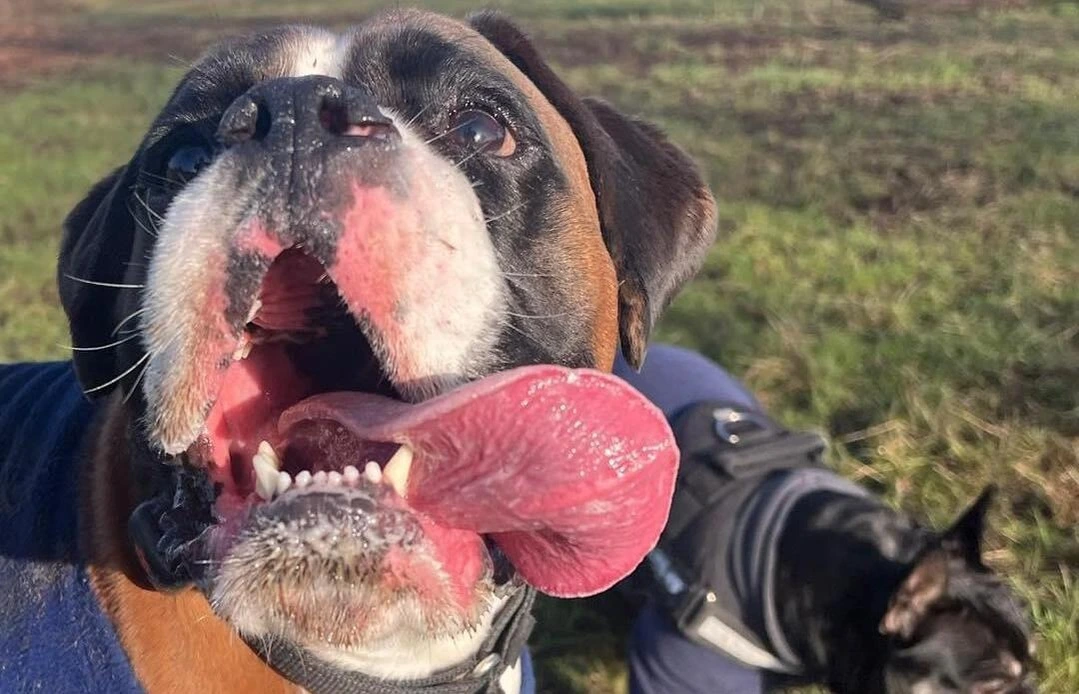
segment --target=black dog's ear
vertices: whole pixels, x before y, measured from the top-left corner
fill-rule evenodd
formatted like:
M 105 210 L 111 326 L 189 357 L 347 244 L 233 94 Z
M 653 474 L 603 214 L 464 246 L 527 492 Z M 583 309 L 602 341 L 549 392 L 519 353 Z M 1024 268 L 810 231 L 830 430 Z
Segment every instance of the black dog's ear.
M 988 486 L 973 503 L 943 535 L 941 541 L 941 546 L 953 556 L 963 559 L 970 567 L 983 568 L 981 547 L 985 526 L 985 518 L 995 493 L 995 486 Z
M 123 289 L 100 284 L 123 284 L 128 271 L 134 232 L 134 220 L 127 206 L 130 185 L 127 174 L 128 167 L 120 167 L 94 186 L 83 200 L 76 205 L 65 220 L 58 264 L 58 285 L 61 302 L 69 322 L 76 374 L 85 391 L 92 396 L 105 394 L 109 388 L 94 389 L 117 375 L 117 350 L 102 347 L 116 341 L 114 330 L 117 326 L 116 316 Z
M 677 291 L 699 268 L 715 236 L 716 204 L 694 162 L 652 125 L 624 115 L 601 100 L 578 97 L 551 69 L 522 31 L 502 15 L 488 12 L 472 16 L 470 24 L 530 79 L 572 128 L 586 159 L 591 186 L 595 194 L 603 236 L 619 277 L 619 321 L 623 355 L 632 366 L 641 367 L 652 327 Z
M 905 639 L 910 639 L 919 624 L 932 606 L 946 594 L 948 585 L 949 557 L 943 549 L 935 548 L 926 552 L 916 563 L 890 599 L 887 610 L 879 625 L 880 633 Z

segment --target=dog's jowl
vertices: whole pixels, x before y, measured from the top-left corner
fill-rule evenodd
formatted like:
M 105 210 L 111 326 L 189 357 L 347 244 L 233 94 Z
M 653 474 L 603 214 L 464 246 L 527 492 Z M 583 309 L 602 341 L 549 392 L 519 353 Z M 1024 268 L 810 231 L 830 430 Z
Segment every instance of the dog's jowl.
M 607 372 L 617 351 L 640 364 L 652 325 L 679 287 L 698 267 L 713 236 L 715 205 L 692 162 L 652 127 L 570 91 L 513 25 L 493 14 L 461 23 L 426 13 L 399 11 L 374 18 L 341 34 L 292 26 L 227 43 L 210 52 L 181 81 L 130 161 L 93 188 L 67 219 L 57 276 L 75 347 L 74 372 L 93 405 L 82 403 L 68 367 L 53 367 L 51 387 L 68 414 L 47 447 L 0 448 L 0 480 L 34 469 L 8 519 L 43 513 L 32 534 L 4 539 L 4 557 L 72 560 L 70 580 L 107 619 L 83 625 L 88 635 L 111 623 L 117 635 L 93 668 L 69 661 L 89 690 L 121 690 L 130 679 L 149 692 L 286 691 L 294 686 L 264 664 L 278 653 L 297 653 L 324 678 L 346 673 L 394 681 L 444 677 L 512 691 L 533 588 L 559 596 L 596 593 L 628 574 L 655 541 L 666 518 L 678 455 L 662 415 Z M 36 552 L 59 513 L 71 515 L 63 552 Z M 22 682 L 48 683 L 47 647 L 17 667 Z M 30 427 L 35 408 L 4 403 L 4 432 Z M 493 668 L 476 661 L 493 651 L 502 658 Z

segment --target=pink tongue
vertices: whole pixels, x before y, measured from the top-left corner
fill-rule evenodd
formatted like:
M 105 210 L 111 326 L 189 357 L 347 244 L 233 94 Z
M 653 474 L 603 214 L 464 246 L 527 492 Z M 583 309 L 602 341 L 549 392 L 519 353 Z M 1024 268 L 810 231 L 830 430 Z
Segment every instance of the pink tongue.
M 336 420 L 361 440 L 406 443 L 415 451 L 406 497 L 409 505 L 443 525 L 491 535 L 524 578 L 542 592 L 561 597 L 583 596 L 604 590 L 628 574 L 653 547 L 667 519 L 678 462 L 677 446 L 662 413 L 624 382 L 606 373 L 550 366 L 530 366 L 496 374 L 415 406 L 366 393 L 340 392 L 312 396 L 282 413 L 278 430 L 284 432 L 302 420 Z

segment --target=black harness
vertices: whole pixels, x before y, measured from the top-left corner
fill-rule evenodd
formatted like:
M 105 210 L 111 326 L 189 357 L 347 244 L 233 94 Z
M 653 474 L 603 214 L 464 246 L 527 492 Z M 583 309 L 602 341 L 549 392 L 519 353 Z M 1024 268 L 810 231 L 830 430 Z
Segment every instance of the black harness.
M 675 417 L 671 424 L 682 455 L 670 518 L 656 549 L 652 551 L 630 581 L 629 589 L 649 594 L 687 638 L 754 668 L 792 675 L 801 672 L 801 659 L 789 648 L 775 618 L 770 581 L 782 524 L 794 502 L 809 492 L 821 489 L 841 489 L 852 494 L 853 486 L 826 469 L 821 459 L 826 443 L 818 434 L 789 431 L 759 412 L 721 402 L 704 402 L 689 406 Z
M 516 589 L 494 618 L 489 634 L 475 655 L 455 666 L 422 679 L 399 681 L 380 679 L 354 671 L 345 670 L 322 660 L 292 643 L 278 638 L 252 640 L 247 643 L 266 662 L 288 680 L 301 686 L 311 694 L 504 694 L 498 681 L 504 672 L 518 662 L 535 623 L 531 611 L 536 596 L 533 588 L 523 585 Z

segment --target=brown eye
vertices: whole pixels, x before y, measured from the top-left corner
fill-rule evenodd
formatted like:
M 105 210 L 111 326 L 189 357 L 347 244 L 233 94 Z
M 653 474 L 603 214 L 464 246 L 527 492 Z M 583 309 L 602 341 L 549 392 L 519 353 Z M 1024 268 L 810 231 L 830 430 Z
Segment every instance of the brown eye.
M 470 151 L 485 151 L 504 158 L 511 155 L 516 151 L 516 142 L 512 135 L 501 122 L 488 113 L 478 110 L 467 110 L 457 113 L 450 124 L 449 137 L 461 147 Z

